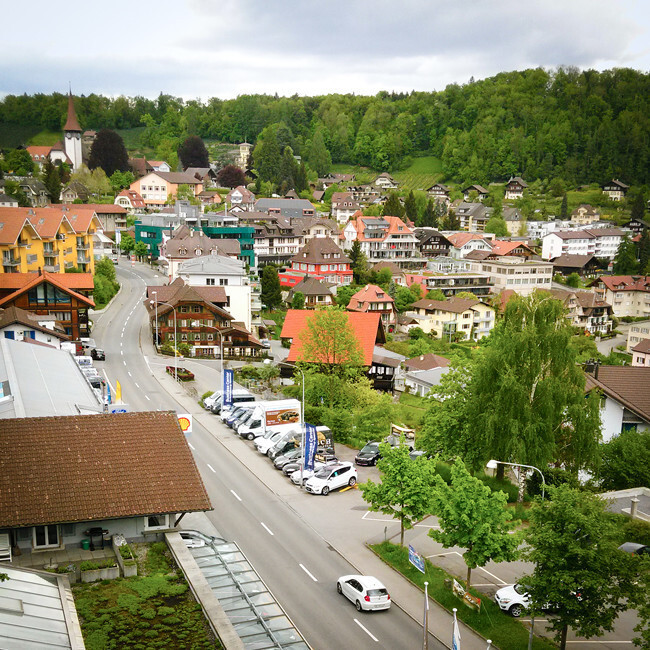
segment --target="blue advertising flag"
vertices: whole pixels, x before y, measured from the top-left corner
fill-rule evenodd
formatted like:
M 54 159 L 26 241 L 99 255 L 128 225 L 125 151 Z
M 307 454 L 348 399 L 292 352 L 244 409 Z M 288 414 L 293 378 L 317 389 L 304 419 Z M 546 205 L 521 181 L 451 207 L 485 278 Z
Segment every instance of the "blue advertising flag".
M 314 470 L 314 461 L 317 448 L 317 434 L 315 426 L 307 423 L 305 423 L 305 433 L 304 468 L 308 470 Z
M 223 375 L 224 373 L 224 380 L 223 392 L 224 398 L 222 402 L 223 406 L 228 407 L 232 406 L 233 402 L 233 393 L 234 371 L 231 369 L 225 369 Z

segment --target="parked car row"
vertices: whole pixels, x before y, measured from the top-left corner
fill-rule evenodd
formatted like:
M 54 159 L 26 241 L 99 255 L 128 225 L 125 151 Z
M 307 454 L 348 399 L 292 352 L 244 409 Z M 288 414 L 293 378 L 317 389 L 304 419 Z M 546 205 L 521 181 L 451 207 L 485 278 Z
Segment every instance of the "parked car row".
M 294 484 L 299 485 L 302 479 L 306 491 L 312 494 L 328 495 L 330 491 L 346 487 L 353 487 L 357 481 L 357 473 L 353 463 L 340 461 L 334 456 L 332 447 L 319 446 L 313 470 L 304 469 L 301 462 L 303 457 L 302 436 L 300 421 L 300 403 L 295 400 L 253 401 L 254 397 L 248 394 L 253 400 L 243 401 L 245 392 L 239 392 L 242 401 L 233 404 L 230 408 L 221 408 L 221 396 L 217 395 L 212 399 L 206 398 L 203 403 L 214 412 L 218 412 L 223 422 L 241 437 L 253 441 L 255 449 L 260 453 L 266 455 L 273 463 L 275 468 L 283 472 Z M 331 433 L 327 427 L 316 427 L 319 440 L 331 440 Z

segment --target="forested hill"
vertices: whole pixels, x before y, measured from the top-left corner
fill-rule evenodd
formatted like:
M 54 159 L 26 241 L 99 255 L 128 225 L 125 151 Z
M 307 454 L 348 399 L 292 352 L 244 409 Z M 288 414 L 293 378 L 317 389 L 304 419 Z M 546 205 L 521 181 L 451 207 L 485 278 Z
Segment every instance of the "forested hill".
M 126 129 L 146 124 L 145 134 L 152 131 L 168 133 L 170 137 L 192 134 L 227 142 L 254 141 L 267 125 L 285 123 L 294 153 L 306 155 L 315 140 L 324 141 L 334 162 L 352 163 L 390 171 L 403 167 L 411 156 L 425 151 L 440 158 L 447 178 L 460 182 L 486 183 L 519 174 L 529 180 L 558 177 L 572 184 L 599 182 L 616 177 L 630 184 L 650 183 L 650 75 L 625 68 L 599 72 L 568 68 L 552 72 L 540 69 L 503 73 L 487 79 L 462 85 L 451 85 L 441 92 L 398 94 L 380 93 L 374 97 L 350 95 L 329 95 L 317 97 L 246 95 L 233 100 L 185 101 L 162 94 L 155 101 L 140 97 L 110 99 L 96 94 L 74 100 L 83 129 Z M 0 104 L 0 122 L 60 131 L 66 114 L 66 97 L 60 94 L 6 97 Z

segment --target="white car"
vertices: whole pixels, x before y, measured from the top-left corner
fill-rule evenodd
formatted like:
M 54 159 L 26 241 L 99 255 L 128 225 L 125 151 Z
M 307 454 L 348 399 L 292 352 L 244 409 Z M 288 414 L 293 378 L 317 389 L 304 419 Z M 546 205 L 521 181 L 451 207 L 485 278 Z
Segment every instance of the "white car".
M 272 432 L 268 437 L 264 436 L 260 436 L 255 440 L 254 444 L 256 448 L 260 453 L 265 455 L 268 450 L 276 444 L 285 433 L 281 431 Z
M 369 611 L 389 609 L 391 602 L 389 593 L 383 584 L 377 579 L 371 576 L 353 575 L 347 575 L 339 578 L 337 582 L 337 592 L 343 595 L 355 604 L 357 611 Z
M 522 585 L 514 584 L 502 588 L 497 591 L 494 598 L 496 602 L 502 610 L 506 611 L 514 617 L 520 617 L 528 608 L 530 604 L 530 597 Z
M 340 463 L 329 464 L 316 471 L 312 477 L 306 481 L 304 485 L 307 492 L 314 494 L 321 494 L 326 497 L 331 490 L 355 485 L 357 481 L 357 471 L 352 462 L 338 462 Z

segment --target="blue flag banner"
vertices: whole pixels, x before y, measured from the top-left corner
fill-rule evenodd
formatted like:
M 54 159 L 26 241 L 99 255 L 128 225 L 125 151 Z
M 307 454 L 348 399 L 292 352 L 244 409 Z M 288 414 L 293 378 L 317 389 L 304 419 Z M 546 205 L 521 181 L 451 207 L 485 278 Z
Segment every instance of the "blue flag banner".
M 228 407 L 232 406 L 233 402 L 233 394 L 234 372 L 232 369 L 225 369 L 223 373 L 224 377 L 223 395 L 224 397 L 222 403 L 223 406 Z
M 304 468 L 308 470 L 314 470 L 314 461 L 317 449 L 317 434 L 315 426 L 307 423 L 305 423 L 305 431 Z
M 409 559 L 410 563 L 423 573 L 425 573 L 425 563 L 424 559 L 410 544 L 408 548 L 409 552 Z

